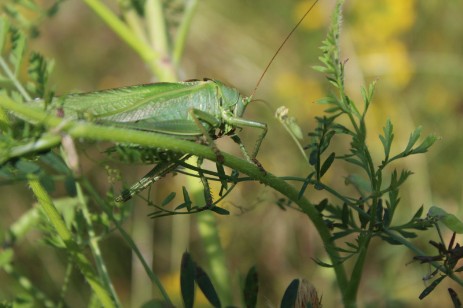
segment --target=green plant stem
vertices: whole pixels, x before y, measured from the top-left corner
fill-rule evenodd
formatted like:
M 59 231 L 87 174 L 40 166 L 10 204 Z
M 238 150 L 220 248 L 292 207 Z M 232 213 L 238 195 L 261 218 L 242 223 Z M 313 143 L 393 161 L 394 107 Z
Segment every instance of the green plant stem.
M 53 203 L 50 197 L 41 184 L 38 176 L 29 173 L 28 178 L 29 185 L 38 200 L 38 201 L 58 235 L 64 243 L 67 249 L 67 250 L 94 292 L 103 307 L 115 307 L 111 298 L 101 283 L 92 266 L 84 254 L 80 251 L 78 246 L 72 237 L 72 234 L 66 226 L 62 218 Z
M 101 126 L 90 123 L 66 120 L 50 115 L 40 110 L 30 108 L 24 104 L 18 104 L 2 94 L 0 98 L 0 106 L 17 114 L 33 123 L 39 122 L 50 127 L 52 131 L 59 132 L 59 129 L 66 132 L 75 139 L 83 138 L 93 140 L 109 140 L 115 142 L 131 144 L 138 144 L 142 146 L 163 148 L 182 153 L 188 153 L 215 161 L 217 157 L 210 147 L 156 133 Z M 343 300 L 346 307 L 355 306 L 355 299 L 361 272 L 356 270 L 349 282 L 343 266 L 338 263 L 339 255 L 333 242 L 330 233 L 317 210 L 306 198 L 298 198 L 299 191 L 284 181 L 269 173 L 263 174 L 261 170 L 254 165 L 242 159 L 224 153 L 224 165 L 237 170 L 260 182 L 273 188 L 281 193 L 294 202 L 307 214 L 314 224 L 321 237 L 334 268 L 339 286 L 343 293 Z M 356 269 L 363 268 L 367 245 L 364 245 L 356 265 Z M 449 272 L 450 277 L 458 282 L 462 281 Z M 412 244 L 404 244 L 415 252 L 417 251 Z M 403 243 L 402 238 L 392 234 L 392 237 Z
M 162 65 L 163 60 L 160 54 L 154 50 L 142 40 L 137 37 L 127 25 L 122 22 L 114 13 L 98 0 L 84 0 L 87 5 L 125 42 L 133 49 L 134 49 L 160 80 L 165 81 L 175 81 L 176 77 L 171 70 L 167 70 Z
M 59 134 L 44 134 L 40 139 L 27 143 L 23 145 L 15 146 L 9 149 L 8 153 L 3 153 L 2 157 L 0 157 L 0 165 L 7 161 L 11 159 L 17 158 L 25 156 L 29 154 L 47 150 L 59 145 L 62 139 Z
M 368 231 L 364 231 L 363 236 L 365 237 L 360 240 L 359 246 L 359 250 L 358 255 L 351 273 L 350 279 L 346 290 L 344 294 L 345 307 L 356 307 L 358 291 L 362 276 L 368 250 L 369 244 L 371 240 L 372 234 Z
M 369 222 L 369 231 L 360 234 L 364 237 L 359 243 L 359 252 L 354 265 L 347 288 L 344 294 L 344 303 L 346 307 L 356 307 L 356 300 L 361 280 L 370 242 L 376 227 L 376 209 L 378 202 L 378 198 L 381 187 L 380 186 L 380 181 L 381 173 L 378 174 L 378 180 L 376 177 L 377 175 L 371 155 L 365 143 L 366 139 L 366 134 L 364 122 L 364 117 L 359 117 L 359 124 L 353 114 L 359 115 L 357 108 L 353 105 L 345 94 L 343 78 L 343 71 L 338 71 L 337 76 L 337 83 L 339 86 L 339 94 L 340 98 L 339 105 L 344 112 L 348 117 L 357 137 L 361 137 L 363 140 L 359 140 L 363 145 L 361 149 L 358 149 L 365 158 L 359 157 L 363 162 L 365 164 L 364 169 L 368 176 L 373 193 L 371 204 Z M 342 64 L 336 67 L 341 68 Z M 356 206 L 354 209 L 359 210 Z
M 20 93 L 26 101 L 28 101 L 32 100 L 32 99 L 19 81 L 16 77 L 14 73 L 10 70 L 6 62 L 3 57 L 0 56 L 0 66 L 4 71 L 8 79 L 12 81 L 16 88 Z
M 184 15 L 181 23 L 178 29 L 173 48 L 172 57 L 172 61 L 175 67 L 177 68 L 182 58 L 186 40 L 196 8 L 197 8 L 198 0 L 188 0 L 186 4 Z
M 190 141 L 178 139 L 170 136 L 149 132 L 102 126 L 84 122 L 72 121 L 68 120 L 63 124 L 63 119 L 47 114 L 43 111 L 30 109 L 24 104 L 19 104 L 4 96 L 0 96 L 0 106 L 10 110 L 24 118 L 28 118 L 31 122 L 40 122 L 45 125 L 56 130 L 57 126 L 75 139 L 81 138 L 100 141 L 107 140 L 120 143 L 137 144 L 141 146 L 162 148 L 181 153 L 188 153 L 214 161 L 218 160 L 216 155 L 210 147 L 198 144 Z M 305 198 L 299 198 L 299 191 L 284 181 L 269 173 L 264 174 L 256 165 L 226 153 L 223 153 L 224 159 L 224 165 L 243 173 L 260 182 L 273 188 L 297 204 L 309 217 L 314 224 L 324 244 L 325 249 L 331 260 L 336 275 L 339 288 L 343 293 L 347 288 L 348 281 L 343 265 L 339 262 L 340 258 L 339 254 L 331 237 L 330 231 L 325 224 L 322 217 L 315 207 Z
M 158 52 L 161 58 L 167 58 L 170 52 L 169 42 L 169 38 L 166 26 L 166 21 L 163 9 L 162 0 L 146 0 L 145 7 L 145 14 L 147 23 L 149 40 L 151 43 L 151 47 Z
M 110 278 L 100 249 L 98 243 L 98 239 L 95 233 L 85 197 L 82 191 L 81 185 L 77 181 L 76 185 L 77 191 L 77 196 L 81 205 L 80 209 L 81 209 L 83 216 L 85 220 L 89 238 L 89 245 L 91 249 L 99 275 L 102 279 L 106 289 L 110 291 L 112 297 L 116 307 L 121 307 L 118 297 Z
M 148 46 L 149 45 L 149 41 L 147 37 L 147 35 L 145 31 L 143 22 L 142 20 L 134 8 L 130 7 L 127 9 L 122 11 L 124 21 L 125 21 L 127 25 L 132 31 L 134 35 L 146 45 Z

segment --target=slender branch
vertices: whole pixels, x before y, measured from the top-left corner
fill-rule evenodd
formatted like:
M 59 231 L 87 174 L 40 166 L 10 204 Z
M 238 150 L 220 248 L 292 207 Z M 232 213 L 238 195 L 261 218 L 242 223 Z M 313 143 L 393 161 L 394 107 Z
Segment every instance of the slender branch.
M 105 263 L 98 243 L 98 238 L 93 227 L 93 225 L 90 212 L 88 208 L 87 201 L 83 193 L 81 185 L 77 181 L 76 186 L 77 190 L 77 194 L 81 207 L 82 212 L 86 225 L 87 230 L 89 237 L 89 244 L 95 261 L 95 265 L 102 280 L 106 288 L 110 293 L 115 303 L 115 307 L 121 307 L 119 299 L 112 283 Z
M 31 101 L 32 99 L 25 89 L 16 77 L 15 75 L 9 68 L 3 57 L 0 57 L 0 66 L 4 71 L 8 78 L 8 79 L 12 81 L 16 88 L 21 94 L 26 101 Z
M 192 20 L 198 4 L 198 0 L 190 0 L 186 2 L 185 12 L 182 21 L 178 29 L 175 41 L 173 47 L 172 60 L 175 67 L 178 67 L 179 63 L 182 58 L 186 40 L 188 32 L 189 32 Z
M 148 35 L 151 47 L 159 53 L 161 57 L 165 57 L 170 54 L 169 38 L 166 23 L 162 2 L 161 0 L 147 0 L 145 4 L 145 12 L 147 24 Z
M 12 159 L 25 156 L 29 154 L 47 150 L 59 145 L 61 141 L 61 136 L 57 134 L 44 134 L 40 139 L 32 141 L 23 145 L 20 145 L 9 148 L 7 153 L 2 153 L 0 160 L 0 165 L 9 160 Z

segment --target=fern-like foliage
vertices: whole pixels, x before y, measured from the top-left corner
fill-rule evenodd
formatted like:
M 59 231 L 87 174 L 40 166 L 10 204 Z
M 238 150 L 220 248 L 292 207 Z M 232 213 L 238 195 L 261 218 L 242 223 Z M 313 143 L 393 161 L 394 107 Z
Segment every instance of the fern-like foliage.
M 41 2 L 33 0 L 4 0 L 0 5 L 0 12 L 4 13 L 12 23 L 14 27 L 22 30 L 27 36 L 32 38 L 36 37 L 40 34 L 39 27 L 44 20 L 53 16 L 58 12 L 60 6 L 64 0 L 57 0 L 49 2 L 48 6 L 46 8 Z
M 48 83 L 49 76 L 53 67 L 53 62 L 47 60 L 42 56 L 35 52 L 29 52 L 27 41 L 31 38 L 21 29 L 15 26 L 15 21 L 3 16 L 0 21 L 0 92 L 8 98 L 15 102 L 20 103 L 30 101 L 34 98 L 42 98 L 51 99 L 53 92 L 49 90 Z M 44 128 L 39 125 L 32 125 L 15 118 L 10 117 L 4 110 L 0 110 L 0 123 L 2 130 L 0 137 L 0 163 L 3 163 L 12 158 L 21 156 L 29 152 L 27 144 L 31 143 L 38 138 L 44 133 Z
M 337 240 L 351 234 L 357 234 L 356 242 L 348 242 L 346 247 L 337 247 L 345 256 L 342 261 L 354 256 L 360 251 L 359 246 L 368 245 L 370 237 L 377 236 L 391 243 L 398 244 L 383 231 L 393 228 L 406 238 L 415 237 L 415 233 L 405 230 L 410 229 L 420 230 L 433 226 L 432 222 L 425 222 L 420 218 L 422 211 L 413 216 L 409 223 L 399 226 L 393 226 L 393 216 L 400 202 L 399 191 L 401 186 L 413 172 L 406 170 L 393 170 L 391 174 L 386 174 L 384 169 L 396 160 L 412 155 L 426 152 L 438 138 L 432 134 L 419 143 L 421 128 L 417 128 L 410 136 L 407 146 L 397 154 L 393 154 L 392 146 L 394 138 L 393 123 L 388 119 L 383 129 L 383 134 L 379 137 L 384 149 L 384 155 L 380 164 L 376 163 L 367 142 L 367 127 L 365 123 L 367 113 L 373 100 L 376 82 L 371 83 L 368 87 L 362 89 L 363 104 L 356 104 L 347 94 L 344 81 L 346 61 L 341 58 L 339 38 L 342 20 L 341 15 L 342 1 L 339 1 L 326 38 L 322 43 L 320 60 L 323 65 L 314 67 L 318 71 L 324 74 L 333 88 L 333 94 L 317 102 L 327 106 L 325 116 L 315 118 L 317 125 L 314 131 L 309 133 L 312 141 L 305 147 L 308 152 L 308 162 L 314 169 L 307 177 L 299 195 L 303 195 L 310 185 L 319 190 L 325 190 L 333 196 L 333 201 L 326 199 L 317 204 L 319 211 L 325 217 L 327 225 L 333 230 L 333 239 Z M 343 195 L 334 188 L 325 184 L 323 177 L 336 162 L 343 162 L 355 166 L 359 171 L 345 176 L 345 183 L 354 187 L 358 195 Z M 337 136 L 350 138 L 350 147 L 347 152 L 337 153 L 331 150 L 331 143 Z

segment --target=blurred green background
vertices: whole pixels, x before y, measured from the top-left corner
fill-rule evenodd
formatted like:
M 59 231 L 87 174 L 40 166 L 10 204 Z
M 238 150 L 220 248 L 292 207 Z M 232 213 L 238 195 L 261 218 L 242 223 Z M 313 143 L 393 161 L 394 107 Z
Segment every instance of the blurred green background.
M 378 80 L 375 98 L 368 118 L 370 146 L 377 149 L 377 163 L 383 153 L 378 137 L 387 118 L 395 125 L 395 149 L 404 147 L 413 128 L 422 124 L 424 134 L 434 133 L 442 137 L 426 155 L 407 158 L 401 166 L 415 172 L 401 193 L 402 201 L 397 222 L 408 220 L 420 206 L 438 205 L 461 217 L 463 161 L 463 86 L 463 25 L 461 21 L 462 1 L 380 0 L 376 1 L 348 0 L 345 5 L 341 45 L 342 56 L 346 61 L 346 82 L 351 98 L 360 102 L 360 87 L 374 80 Z M 319 267 L 310 258 L 324 258 L 323 247 L 309 220 L 297 211 L 283 211 L 275 205 L 278 194 L 256 183 L 239 186 L 222 204 L 233 215 L 216 218 L 236 290 L 250 266 L 256 264 L 261 278 L 260 306 L 277 306 L 285 288 L 293 278 L 302 277 L 310 281 L 322 295 L 325 307 L 335 307 L 339 302 L 339 292 L 335 289 L 332 270 Z M 180 74 L 182 79 L 216 78 L 248 95 L 252 92 L 262 71 L 285 37 L 311 4 L 307 1 L 232 0 L 226 1 L 203 0 L 198 7 L 189 36 Z M 321 116 L 324 108 L 313 103 L 330 91 L 323 75 L 310 68 L 318 63 L 319 47 L 327 29 L 334 1 L 321 0 L 280 53 L 264 78 L 255 97 L 267 103 L 255 102 L 248 109 L 244 117 L 268 123 L 270 128 L 258 158 L 267 170 L 277 175 L 305 176 L 310 170 L 290 138 L 273 116 L 275 108 L 285 104 L 297 118 L 305 133 L 314 128 L 313 116 Z M 40 29 L 41 35 L 31 43 L 34 49 L 57 62 L 52 81 L 58 94 L 103 89 L 155 81 L 142 61 L 81 1 L 65 1 L 56 17 L 45 21 Z M 428 266 L 410 262 L 413 256 L 403 247 L 392 247 L 377 240 L 370 250 L 359 296 L 361 307 L 417 307 L 450 305 L 446 287 L 462 290 L 446 280 L 426 300 L 420 301 L 418 295 L 428 283 L 421 279 L 431 271 Z M 195 223 L 197 217 L 164 218 L 152 221 L 145 215 L 151 211 L 137 200 L 133 216 L 126 225 L 162 280 L 171 295 L 179 294 L 179 271 L 181 254 L 188 248 L 198 262 L 207 268 Z M 122 240 L 115 234 L 102 243 L 112 278 L 122 301 L 128 306 L 136 307 L 157 294 Z M 47 293 L 56 296 L 64 273 L 65 256 L 37 242 L 39 234 L 33 234 L 17 248 L 18 262 L 24 264 L 24 272 Z M 33 200 L 24 184 L 2 188 L 3 204 L 0 217 L 3 230 L 31 206 Z M 161 200 L 171 191 L 180 191 L 186 177 L 180 176 L 170 176 L 155 184 L 151 193 Z M 104 194 L 109 187 L 104 168 L 84 156 L 86 173 Z M 341 190 L 348 190 L 343 183 L 351 168 L 340 165 L 328 175 L 331 184 Z M 121 171 L 125 182 L 131 183 L 151 167 L 124 166 Z M 84 305 L 88 290 L 84 286 L 81 294 L 67 295 L 69 303 L 76 307 Z M 435 253 L 426 242 L 430 239 L 437 240 L 436 232 L 421 233 L 421 247 L 431 254 Z M 219 148 L 240 154 L 231 140 L 219 140 Z M 241 133 L 246 144 L 252 145 L 256 133 L 247 129 Z M 315 202 L 327 196 L 310 190 L 306 194 Z M 0 273 L 0 285 L 14 284 L 9 276 Z M 10 297 L 12 289 L 1 289 L 0 297 Z M 346 140 L 338 140 L 340 152 L 347 146 Z

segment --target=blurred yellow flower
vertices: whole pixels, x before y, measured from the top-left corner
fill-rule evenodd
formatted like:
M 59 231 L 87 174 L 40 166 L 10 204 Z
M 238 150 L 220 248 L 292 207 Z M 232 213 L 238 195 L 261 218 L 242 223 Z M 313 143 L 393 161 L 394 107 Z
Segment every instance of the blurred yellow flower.
M 364 41 L 372 43 L 372 41 L 383 42 L 391 38 L 408 30 L 414 23 L 416 16 L 415 7 L 415 0 L 384 0 L 370 1 L 358 0 L 352 2 L 351 9 L 357 13 L 354 20 L 355 33 L 357 39 L 363 38 Z
M 407 48 L 400 38 L 401 35 L 406 32 L 413 26 L 416 17 L 415 6 L 415 0 L 389 0 L 367 1 L 357 0 L 350 3 L 349 33 L 353 41 L 362 69 L 367 77 L 379 77 L 381 81 L 392 87 L 402 88 L 410 82 L 414 70 Z
M 359 59 L 363 70 L 367 76 L 371 76 L 378 77 L 382 82 L 386 82 L 391 86 L 398 87 L 402 87 L 408 84 L 412 76 L 414 69 L 413 65 L 410 60 L 406 46 L 401 41 L 395 40 L 390 40 L 387 44 L 376 46 L 372 45 L 359 52 Z

